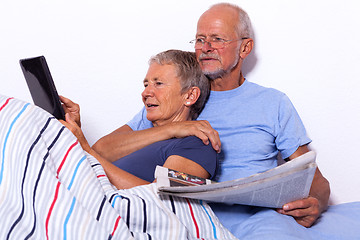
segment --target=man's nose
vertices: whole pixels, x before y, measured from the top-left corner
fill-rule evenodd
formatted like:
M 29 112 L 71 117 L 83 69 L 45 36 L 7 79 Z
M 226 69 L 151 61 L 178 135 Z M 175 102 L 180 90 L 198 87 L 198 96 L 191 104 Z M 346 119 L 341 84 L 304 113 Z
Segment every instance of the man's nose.
M 202 51 L 205 52 L 210 52 L 214 50 L 214 48 L 212 47 L 210 42 L 206 41 L 205 41 L 202 47 Z

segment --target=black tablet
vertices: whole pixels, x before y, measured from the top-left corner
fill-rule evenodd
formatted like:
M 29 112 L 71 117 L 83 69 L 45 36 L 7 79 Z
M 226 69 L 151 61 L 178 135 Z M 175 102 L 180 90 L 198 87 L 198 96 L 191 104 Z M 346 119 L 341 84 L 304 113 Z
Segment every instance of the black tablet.
M 43 55 L 38 57 L 31 58 L 25 59 L 21 59 L 20 64 L 32 97 L 34 104 L 42 108 L 47 111 L 51 114 L 58 119 L 65 119 L 65 114 L 63 109 L 51 75 L 45 58 Z

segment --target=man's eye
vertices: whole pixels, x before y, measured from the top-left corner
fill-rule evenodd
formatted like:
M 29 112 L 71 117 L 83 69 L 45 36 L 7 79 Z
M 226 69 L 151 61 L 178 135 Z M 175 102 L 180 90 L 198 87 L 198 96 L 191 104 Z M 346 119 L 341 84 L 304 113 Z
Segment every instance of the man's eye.
M 214 37 L 216 38 L 213 38 L 212 42 L 224 42 L 224 39 L 219 37 Z
M 196 43 L 203 43 L 206 41 L 202 38 L 197 38 L 196 41 Z
M 158 86 L 164 84 L 161 82 L 156 82 L 156 86 L 157 84 Z

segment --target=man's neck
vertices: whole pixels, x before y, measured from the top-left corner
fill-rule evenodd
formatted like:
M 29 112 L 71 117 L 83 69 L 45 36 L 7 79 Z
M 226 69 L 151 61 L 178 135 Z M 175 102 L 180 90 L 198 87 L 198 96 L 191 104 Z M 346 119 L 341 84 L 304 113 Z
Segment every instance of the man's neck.
M 211 90 L 214 91 L 225 91 L 234 89 L 242 85 L 245 80 L 241 71 L 239 74 L 230 74 L 226 76 L 212 80 L 211 83 Z

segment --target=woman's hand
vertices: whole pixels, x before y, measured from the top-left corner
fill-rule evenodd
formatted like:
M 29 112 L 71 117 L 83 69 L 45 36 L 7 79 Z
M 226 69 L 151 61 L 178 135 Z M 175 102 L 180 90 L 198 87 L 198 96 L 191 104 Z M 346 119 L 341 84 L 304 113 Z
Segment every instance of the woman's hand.
M 91 149 L 91 148 L 82 131 L 78 124 L 75 121 L 70 114 L 71 113 L 66 113 L 65 116 L 65 120 L 67 121 L 59 120 L 59 121 L 71 131 L 75 136 L 78 140 L 81 146 L 85 151 L 89 153 Z
M 63 103 L 62 106 L 65 112 L 70 114 L 72 119 L 74 120 L 79 127 L 81 127 L 80 114 L 80 108 L 79 104 L 74 103 L 74 102 L 67 98 L 62 96 L 59 96 L 61 102 Z

